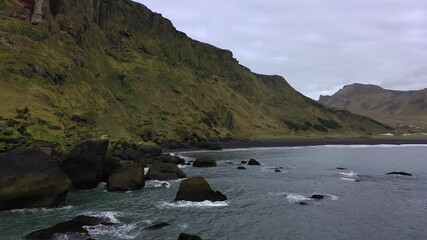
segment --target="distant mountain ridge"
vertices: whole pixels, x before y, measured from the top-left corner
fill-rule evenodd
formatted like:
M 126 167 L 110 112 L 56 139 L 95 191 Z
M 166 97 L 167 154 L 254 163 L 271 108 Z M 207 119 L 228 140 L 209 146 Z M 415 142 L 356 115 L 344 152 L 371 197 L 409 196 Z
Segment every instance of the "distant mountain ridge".
M 384 123 L 394 126 L 404 126 L 427 127 L 427 89 L 408 91 L 400 91 L 383 89 L 379 86 L 367 84 L 359 84 L 358 83 L 345 86 L 340 90 L 331 96 L 320 96 L 319 102 L 331 107 L 350 111 L 357 114 L 365 115 Z

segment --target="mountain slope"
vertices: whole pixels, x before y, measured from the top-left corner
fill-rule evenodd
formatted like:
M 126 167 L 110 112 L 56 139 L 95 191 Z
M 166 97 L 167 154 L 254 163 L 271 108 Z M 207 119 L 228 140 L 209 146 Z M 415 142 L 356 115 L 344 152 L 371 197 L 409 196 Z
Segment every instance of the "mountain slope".
M 256 74 L 239 64 L 230 51 L 219 49 L 213 46 L 193 40 L 175 29 L 171 22 L 140 4 L 126 0 L 0 0 L 0 91 L 0 114 L 4 131 L 0 134 L 0 142 L 18 142 L 40 139 L 69 144 L 82 137 L 106 135 L 133 141 L 152 140 L 161 143 L 173 141 L 195 142 L 208 139 L 218 139 L 222 140 L 287 135 L 351 134 L 361 135 L 384 131 L 384 126 L 365 117 L 352 115 L 345 111 L 331 110 L 297 92 L 280 76 L 267 76 Z
M 318 101 L 331 107 L 348 110 L 354 113 L 368 116 L 393 126 L 399 126 L 403 125 L 408 126 L 427 127 L 427 89 L 416 91 L 399 91 L 387 90 L 375 85 L 352 84 L 344 87 L 332 96 L 321 96 Z

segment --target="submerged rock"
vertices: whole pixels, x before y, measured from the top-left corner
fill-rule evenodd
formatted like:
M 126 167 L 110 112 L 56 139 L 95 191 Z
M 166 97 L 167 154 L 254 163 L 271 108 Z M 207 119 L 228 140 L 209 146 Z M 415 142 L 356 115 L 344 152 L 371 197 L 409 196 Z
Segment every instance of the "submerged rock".
M 247 164 L 247 161 L 241 161 L 241 164 Z
M 146 175 L 146 180 L 161 180 L 161 181 L 177 179 L 184 178 L 186 177 L 186 174 L 181 171 L 182 170 L 178 168 L 176 164 L 172 163 L 166 163 L 160 162 L 152 165 L 149 169 Z
M 104 171 L 104 162 L 108 147 L 109 143 L 108 140 L 84 140 L 71 150 L 64 161 L 61 163 L 61 167 L 63 170 L 71 180 L 74 188 L 81 189 L 90 189 L 96 187 L 102 179 Z
M 343 167 L 338 167 L 335 169 L 340 170 L 347 170 L 347 168 Z
M 238 166 L 237 169 L 240 170 L 246 170 L 246 168 L 242 166 Z
M 198 157 L 193 163 L 193 167 L 216 167 L 217 165 L 215 160 L 209 157 Z
M 114 224 L 104 219 L 95 217 L 81 215 L 69 221 L 57 224 L 51 227 L 35 231 L 25 236 L 24 239 L 39 240 L 57 240 L 61 239 L 84 240 L 93 240 L 84 226 L 89 226 L 102 225 L 109 226 Z
M 403 172 L 390 172 L 386 174 L 389 175 L 397 175 L 408 176 L 412 176 L 412 174 L 411 173 Z
M 68 192 L 71 188 L 71 181 L 59 167 L 54 159 L 43 151 L 32 149 L 17 149 L 0 155 L 0 210 L 6 210 L 23 208 L 46 207 L 53 207 L 63 203 Z
M 109 176 L 107 186 L 108 191 L 131 191 L 138 190 L 143 188 L 145 184 L 144 177 L 144 170 L 137 166 L 131 165 L 133 166 L 128 166 L 121 169 Z
M 311 199 L 320 200 L 324 199 L 324 196 L 319 194 L 315 194 L 311 196 Z
M 181 233 L 179 236 L 178 240 L 202 240 L 202 238 L 200 236 L 187 234 L 185 233 Z
M 274 172 L 279 172 L 277 173 L 283 172 L 281 170 L 277 169 L 275 169 Z
M 170 226 L 170 224 L 165 222 L 160 223 L 154 224 L 145 228 L 145 229 L 150 230 L 156 230 L 161 229 L 165 227 Z
M 224 201 L 228 198 L 219 191 L 214 191 L 203 177 L 199 176 L 195 176 L 197 177 L 193 177 L 183 180 L 180 184 L 179 189 L 176 195 L 175 201 L 182 201 L 180 200 L 200 202 L 207 200 L 212 201 Z
M 254 159 L 250 159 L 247 164 L 248 165 L 261 165 L 259 162 Z

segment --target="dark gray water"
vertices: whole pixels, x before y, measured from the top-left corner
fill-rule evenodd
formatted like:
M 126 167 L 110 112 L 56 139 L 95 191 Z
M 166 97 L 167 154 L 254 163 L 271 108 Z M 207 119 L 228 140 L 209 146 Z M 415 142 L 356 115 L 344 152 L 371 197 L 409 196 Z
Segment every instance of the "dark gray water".
M 189 152 L 180 154 L 188 157 L 211 156 L 218 160 L 218 167 L 205 169 L 188 167 L 184 169 L 188 176 L 201 175 L 205 177 L 214 189 L 222 192 L 230 198 L 228 202 L 195 204 L 189 203 L 172 203 L 180 181 L 170 181 L 170 188 L 155 188 L 156 182 L 147 182 L 145 190 L 127 193 L 110 193 L 105 191 L 102 185 L 93 190 L 73 192 L 68 196 L 66 206 L 56 209 L 42 209 L 18 210 L 0 213 L 0 239 L 15 240 L 32 231 L 68 220 L 79 214 L 88 214 L 98 216 L 105 216 L 121 224 L 113 228 L 95 227 L 89 230 L 96 239 L 177 239 L 180 232 L 200 235 L 204 239 L 309 239 L 350 239 L 427 239 L 427 145 L 407 146 L 329 146 L 285 148 L 241 149 L 212 152 Z M 237 166 L 226 162 L 238 163 L 253 157 L 263 164 L 262 166 L 247 166 L 248 170 L 236 170 Z M 148 231 L 143 228 L 157 222 L 169 222 L 171 226 L 160 230 Z M 391 171 L 405 171 L 415 174 L 411 177 L 384 175 Z M 315 193 L 325 195 L 326 199 L 319 201 L 311 201 L 306 199 Z M 273 171 L 273 167 L 284 167 L 283 172 L 277 173 Z M 309 205 L 299 205 L 297 201 L 307 201 Z M 341 179 L 358 178 L 360 182 Z M 337 170 L 336 167 L 345 167 L 349 170 Z M 340 175 L 352 172 L 358 175 Z

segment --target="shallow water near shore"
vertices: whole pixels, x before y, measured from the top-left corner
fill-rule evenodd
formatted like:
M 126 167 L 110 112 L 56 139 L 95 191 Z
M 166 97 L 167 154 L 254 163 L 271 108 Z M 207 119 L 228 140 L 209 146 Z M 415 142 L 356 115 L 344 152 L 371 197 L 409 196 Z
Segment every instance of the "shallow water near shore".
M 159 188 L 163 183 L 156 181 L 148 181 L 145 188 L 140 191 L 121 193 L 106 193 L 104 183 L 92 190 L 70 192 L 65 205 L 55 209 L 40 209 L 14 210 L 0 213 L 0 240 L 15 240 L 35 230 L 51 226 L 81 214 L 105 217 L 118 224 L 113 227 L 91 227 L 87 229 L 95 239 L 177 239 L 181 232 L 199 235 L 205 240 L 212 239 L 355 239 L 427 239 L 425 228 L 427 221 L 427 145 L 389 145 L 371 146 L 355 145 L 351 146 L 281 147 L 269 148 L 231 149 L 220 151 L 204 151 L 182 152 L 178 154 L 191 158 L 202 156 L 210 156 L 217 159 L 218 168 L 194 168 L 188 166 L 182 169 L 188 176 L 203 175 L 214 189 L 220 191 L 228 197 L 229 201 L 212 203 L 173 202 L 180 180 L 168 181 L 170 186 Z M 255 157 L 262 166 L 245 166 L 247 170 L 237 170 L 237 163 Z M 172 225 L 159 230 L 145 230 L 146 227 L 158 222 L 166 222 Z M 403 176 L 385 175 L 392 171 L 400 171 L 411 172 L 414 176 Z M 320 194 L 326 197 L 322 200 L 310 200 L 312 194 Z M 280 172 L 273 171 L 280 167 Z

